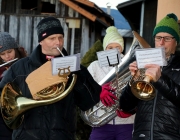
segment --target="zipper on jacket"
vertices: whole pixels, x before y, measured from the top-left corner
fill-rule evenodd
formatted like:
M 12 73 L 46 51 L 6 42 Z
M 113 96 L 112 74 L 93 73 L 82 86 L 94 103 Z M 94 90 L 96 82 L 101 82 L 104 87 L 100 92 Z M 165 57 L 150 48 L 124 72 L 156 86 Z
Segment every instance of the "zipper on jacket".
M 180 67 L 179 69 L 175 69 L 173 68 L 170 70 L 175 71 L 180 71 Z
M 150 136 L 150 140 L 153 140 L 153 134 L 154 126 L 154 122 L 155 108 L 157 100 L 157 89 L 156 91 L 156 95 L 154 99 L 153 107 L 152 118 L 151 125 Z

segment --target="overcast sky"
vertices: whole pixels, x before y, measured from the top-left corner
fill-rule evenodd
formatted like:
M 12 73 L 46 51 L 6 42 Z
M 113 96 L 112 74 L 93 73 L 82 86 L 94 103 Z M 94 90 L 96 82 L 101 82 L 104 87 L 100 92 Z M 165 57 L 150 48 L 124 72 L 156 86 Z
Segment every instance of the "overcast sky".
M 116 6 L 121 3 L 129 0 L 88 0 L 94 3 L 100 7 L 105 7 L 106 9 L 107 5 L 108 3 L 110 5 L 112 9 L 117 9 Z

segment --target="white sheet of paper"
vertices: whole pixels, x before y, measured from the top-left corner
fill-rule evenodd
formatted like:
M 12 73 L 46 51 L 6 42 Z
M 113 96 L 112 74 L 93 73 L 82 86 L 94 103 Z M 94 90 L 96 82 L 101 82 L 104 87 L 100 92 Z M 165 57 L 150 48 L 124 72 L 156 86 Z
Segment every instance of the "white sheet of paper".
M 120 63 L 121 62 L 120 51 L 119 53 L 118 49 L 112 49 L 108 50 L 102 51 L 97 52 L 98 61 L 100 65 L 100 67 L 109 66 L 109 64 L 110 62 L 110 65 L 114 65 L 119 63 L 118 62 Z M 108 60 L 109 58 L 109 63 L 108 64 Z
M 77 54 L 69 56 L 61 57 L 54 58 L 51 60 L 52 64 L 52 75 L 57 75 L 59 71 L 58 68 L 62 69 L 63 68 L 68 68 L 70 65 L 70 70 L 71 72 L 80 70 L 80 53 Z
M 165 58 L 165 52 L 164 47 L 160 47 L 159 48 L 155 48 L 141 49 L 137 49 L 135 50 L 136 52 L 135 51 L 136 55 L 136 59 L 139 70 L 141 68 L 145 68 L 143 67 L 147 64 L 156 64 L 160 66 L 166 66 L 167 64 L 167 62 Z

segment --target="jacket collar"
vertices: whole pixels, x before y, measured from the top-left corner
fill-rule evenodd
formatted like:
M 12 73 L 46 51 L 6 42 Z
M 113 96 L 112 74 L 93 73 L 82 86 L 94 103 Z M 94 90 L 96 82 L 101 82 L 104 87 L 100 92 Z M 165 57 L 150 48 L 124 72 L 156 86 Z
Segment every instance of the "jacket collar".
M 30 55 L 29 57 L 33 64 L 38 67 L 45 63 L 46 61 L 47 63 L 46 55 L 42 53 L 41 49 L 41 45 L 38 45 Z M 68 55 L 66 49 L 65 51 L 64 47 L 62 51 L 65 56 L 67 56 Z M 56 57 L 63 57 L 60 55 L 58 56 Z

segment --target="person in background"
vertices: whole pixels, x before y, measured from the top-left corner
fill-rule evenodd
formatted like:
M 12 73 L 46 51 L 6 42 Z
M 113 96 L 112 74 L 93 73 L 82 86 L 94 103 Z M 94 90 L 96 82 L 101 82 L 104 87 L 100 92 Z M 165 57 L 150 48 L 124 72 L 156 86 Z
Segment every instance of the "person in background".
M 15 40 L 9 33 L 5 32 L 0 32 L 0 80 L 2 79 L 3 75 L 4 75 L 6 70 L 16 61 L 19 59 L 23 58 L 27 56 L 27 53 L 23 47 L 19 47 L 17 43 L 16 44 Z M 8 63 L 9 62 L 11 63 Z
M 90 140 L 131 140 L 132 138 L 132 134 L 134 118 L 134 115 L 123 114 L 119 110 L 115 113 L 117 113 L 117 117 L 116 117 L 107 124 L 104 125 L 99 127 L 94 127 L 90 135 Z M 121 54 L 121 57 L 123 57 L 123 55 L 122 53 L 124 49 L 124 41 L 122 37 L 118 32 L 117 28 L 113 26 L 111 26 L 106 29 L 106 34 L 103 40 L 103 48 L 104 50 L 108 50 L 117 48 Z M 113 67 L 108 66 L 106 67 L 100 67 L 98 60 L 97 60 L 93 62 L 88 66 L 88 70 L 96 82 L 100 82 L 110 71 Z M 102 100 L 103 94 L 100 95 L 101 100 L 104 105 L 106 106 L 110 106 L 115 103 L 111 101 L 112 96 L 114 96 L 111 92 L 106 99 L 106 102 L 103 98 Z M 97 111 L 97 115 L 98 113 L 102 114 L 102 112 L 103 111 L 99 110 Z M 114 99 L 116 98 L 114 97 L 113 97 Z
M 0 32 L 0 80 L 4 77 L 7 70 L 12 64 L 20 59 L 27 56 L 27 54 L 23 47 L 18 47 L 18 45 L 13 37 L 7 32 Z M 12 130 L 6 126 L 2 117 L 2 115 L 0 115 L 0 140 L 11 140 L 12 138 Z M 17 57 L 17 59 L 18 60 L 14 61 L 11 60 L 15 60 Z M 8 63 L 10 61 L 12 62 Z
M 180 57 L 180 52 L 176 52 L 176 48 L 179 43 L 180 37 L 180 32 L 178 22 L 178 17 L 173 13 L 168 14 L 162 19 L 158 22 L 154 29 L 153 34 L 154 39 L 156 48 L 160 47 L 164 47 L 166 59 L 168 64 L 162 67 L 156 64 L 149 64 L 145 65 L 145 75 L 148 75 L 152 78 L 151 83 L 155 88 L 156 95 L 154 99 L 148 101 L 140 100 L 134 96 L 132 92 L 131 93 L 131 88 L 129 84 L 126 86 L 120 98 L 120 108 L 124 111 L 131 113 L 131 111 L 136 110 L 136 115 L 134 125 L 133 140 L 179 140 L 180 138 L 180 94 L 180 61 L 179 63 Z M 137 62 L 135 61 L 129 65 L 129 70 L 133 76 L 138 70 L 137 66 Z
M 65 97 L 61 100 L 56 102 L 49 105 L 40 106 L 26 111 L 24 114 L 24 119 L 21 125 L 17 128 L 13 130 L 12 140 L 18 139 L 23 140 L 75 140 L 76 124 L 76 106 L 77 106 L 84 111 L 89 109 L 99 102 L 100 98 L 100 95 L 102 91 L 102 87 L 97 84 L 92 77 L 88 71 L 85 67 L 81 66 L 80 70 L 75 72 L 71 72 L 68 79 L 66 89 L 68 88 L 72 80 L 72 75 L 73 73 L 77 75 L 77 79 L 75 84 L 70 93 Z M 66 51 L 63 47 L 64 41 L 64 32 L 60 22 L 57 18 L 53 17 L 48 17 L 43 19 L 38 23 L 37 28 L 37 32 L 39 44 L 28 57 L 20 60 L 11 66 L 8 70 L 5 77 L 2 80 L 0 84 L 0 90 L 2 91 L 3 87 L 9 82 L 13 82 L 19 88 L 22 93 L 22 96 L 29 98 L 32 98 L 34 94 L 31 94 L 30 90 L 38 88 L 38 85 L 34 84 L 34 82 L 38 83 L 45 84 L 48 79 L 45 81 L 41 80 L 48 75 L 44 74 L 41 78 L 41 73 L 33 78 L 38 81 L 31 81 L 32 86 L 34 87 L 30 88 L 26 80 L 38 70 L 49 74 L 52 71 L 43 71 L 44 66 L 52 67 L 47 65 L 51 58 L 58 57 L 66 56 L 68 55 Z M 103 90 L 103 92 L 109 93 L 109 90 Z M 63 54 L 62 56 L 61 51 Z
M 98 59 L 97 56 L 96 52 L 101 51 L 103 51 L 103 45 L 101 41 L 102 40 L 97 39 L 99 40 L 95 41 L 95 42 L 86 53 L 81 59 L 81 65 L 85 66 L 86 67 L 87 67 L 94 61 Z

